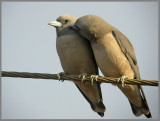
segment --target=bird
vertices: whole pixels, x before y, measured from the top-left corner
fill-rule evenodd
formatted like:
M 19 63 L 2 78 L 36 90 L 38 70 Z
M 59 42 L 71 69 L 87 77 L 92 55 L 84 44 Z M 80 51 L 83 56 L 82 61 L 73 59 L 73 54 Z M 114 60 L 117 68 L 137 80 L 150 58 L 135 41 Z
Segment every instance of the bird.
M 76 30 L 79 34 L 85 38 L 90 42 L 95 58 L 97 64 L 104 76 L 109 77 L 119 78 L 118 82 L 119 81 L 122 81 L 123 83 L 126 78 L 131 79 L 141 79 L 136 57 L 134 49 L 131 43 L 128 38 L 115 27 L 110 24 L 104 20 L 104 19 L 99 16 L 95 15 L 84 15 L 76 20 L 76 21 L 71 27 Z M 148 118 L 152 118 L 151 113 L 148 105 L 146 99 L 142 86 L 138 85 L 122 84 L 118 84 L 114 85 L 117 86 L 128 99 L 131 106 L 132 111 L 135 116 L 140 116 L 143 114 Z
M 97 75 L 99 74 L 98 67 L 93 54 L 89 41 L 86 41 L 85 38 L 80 35 L 72 28 L 69 26 L 77 21 L 77 17 L 72 16 L 68 14 L 64 14 L 60 16 L 55 21 L 48 23 L 50 25 L 56 28 L 57 37 L 56 40 L 56 47 L 57 51 L 64 73 L 70 74 L 81 75 L 85 76 L 86 75 Z M 104 104 L 103 103 L 102 93 L 101 90 L 100 83 L 97 83 L 93 85 L 91 85 L 90 81 L 89 83 L 80 81 L 73 80 L 73 81 L 86 100 L 88 101 L 93 111 L 97 112 L 102 118 L 106 109 Z

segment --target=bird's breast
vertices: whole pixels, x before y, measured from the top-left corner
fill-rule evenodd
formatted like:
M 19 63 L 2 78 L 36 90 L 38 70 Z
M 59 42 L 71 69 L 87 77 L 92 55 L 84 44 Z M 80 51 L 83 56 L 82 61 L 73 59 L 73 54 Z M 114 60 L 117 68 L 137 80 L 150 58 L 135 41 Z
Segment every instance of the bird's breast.
M 105 76 L 118 77 L 123 76 L 121 75 L 126 75 L 130 77 L 131 78 L 133 78 L 133 74 L 134 75 L 130 65 L 127 59 L 121 50 L 121 49 L 118 44 L 114 37 L 113 37 L 112 33 L 108 33 L 102 38 L 98 40 L 97 41 L 97 42 L 92 43 L 92 47 L 94 52 L 97 63 L 102 72 Z
M 95 73 L 95 66 L 90 53 L 89 49 L 85 40 L 77 34 L 73 34 L 71 35 L 66 35 L 58 37 L 56 43 L 57 52 L 59 56 L 60 60 L 63 70 L 67 73 L 73 74 L 77 74 L 86 73 L 91 74 Z

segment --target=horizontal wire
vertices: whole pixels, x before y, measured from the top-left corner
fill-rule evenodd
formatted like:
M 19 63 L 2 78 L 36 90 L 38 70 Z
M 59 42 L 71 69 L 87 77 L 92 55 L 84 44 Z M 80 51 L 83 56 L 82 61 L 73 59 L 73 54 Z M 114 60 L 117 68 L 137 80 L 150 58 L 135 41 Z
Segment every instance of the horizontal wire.
M 45 79 L 50 79 L 59 80 L 58 75 L 59 74 L 53 74 L 41 73 L 37 73 L 21 72 L 12 72 L 2 71 L 1 73 L 2 77 L 11 77 L 28 78 Z M 125 79 L 124 82 L 126 84 L 139 85 L 154 86 L 158 86 L 158 81 L 152 80 L 146 80 L 130 79 Z M 122 82 L 117 80 L 119 79 L 118 78 L 108 77 L 106 77 L 98 76 L 96 80 L 94 78 L 94 82 L 107 83 L 122 84 Z M 73 81 L 71 80 L 78 81 L 82 81 L 82 78 L 77 75 L 72 75 L 63 73 L 59 73 L 60 77 L 60 80 L 64 80 Z M 91 82 L 91 77 L 89 76 L 85 76 L 85 78 L 83 82 L 85 83 L 86 82 Z

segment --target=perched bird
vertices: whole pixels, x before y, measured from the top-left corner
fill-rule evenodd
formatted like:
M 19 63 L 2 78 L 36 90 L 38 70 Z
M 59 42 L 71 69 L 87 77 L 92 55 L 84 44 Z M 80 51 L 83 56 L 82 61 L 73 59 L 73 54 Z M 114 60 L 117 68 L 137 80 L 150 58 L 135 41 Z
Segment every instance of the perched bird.
M 74 23 L 78 19 L 75 17 L 71 16 L 67 14 L 64 14 L 57 18 L 57 20 L 49 23 L 49 25 L 54 26 L 56 29 L 57 34 L 56 43 L 57 52 L 63 69 L 65 73 L 78 75 L 82 74 L 93 75 L 98 75 L 98 68 L 94 58 L 90 43 L 87 41 L 81 36 L 75 30 L 68 26 Z M 92 85 L 89 83 L 85 82 L 85 83 L 73 80 L 76 85 L 82 94 L 85 98 L 90 104 L 92 109 L 96 112 L 101 116 L 103 117 L 104 116 L 105 108 L 102 98 L 100 83 L 99 83 Z
M 117 29 L 108 23 L 100 17 L 99 17 L 95 15 L 87 15 L 79 18 L 72 27 L 74 29 L 78 32 L 84 37 L 88 40 L 90 41 L 93 52 L 97 63 L 104 76 L 119 78 L 123 82 L 125 78 L 134 79 L 140 79 L 139 69 L 137 63 L 137 61 L 134 49 L 132 45 L 125 35 L 124 35 Z M 143 114 L 148 118 L 152 116 L 151 115 L 144 93 L 142 87 L 139 85 L 129 85 L 129 84 L 125 86 L 120 84 L 117 84 L 117 86 L 124 94 L 128 99 L 130 103 L 132 110 L 135 115 L 135 116 L 139 116 Z

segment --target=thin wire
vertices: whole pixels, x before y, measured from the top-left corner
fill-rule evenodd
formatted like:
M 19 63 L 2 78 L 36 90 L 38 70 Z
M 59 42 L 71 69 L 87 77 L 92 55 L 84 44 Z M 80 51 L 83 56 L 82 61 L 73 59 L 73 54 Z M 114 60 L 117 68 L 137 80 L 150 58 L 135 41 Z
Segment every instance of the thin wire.
M 27 78 L 44 79 L 50 79 L 59 80 L 58 76 L 57 75 L 57 74 L 53 74 L 41 73 L 37 73 L 21 72 L 12 72 L 2 71 L 2 77 L 12 77 Z M 152 80 L 145 80 L 131 79 L 128 79 L 124 80 L 125 85 L 126 84 L 139 85 L 154 86 L 158 86 L 158 81 Z M 106 77 L 98 76 L 96 81 L 94 78 L 94 83 L 96 82 L 103 83 L 107 83 L 122 84 L 122 82 L 117 80 L 119 79 L 118 78 Z M 61 73 L 61 74 L 58 75 L 60 75 L 60 79 L 62 80 L 66 80 L 70 81 L 74 80 L 75 81 L 82 81 L 82 79 L 78 76 L 80 75 L 73 75 Z M 84 83 L 89 82 L 91 83 L 91 79 L 90 76 L 85 76 L 85 78 Z

